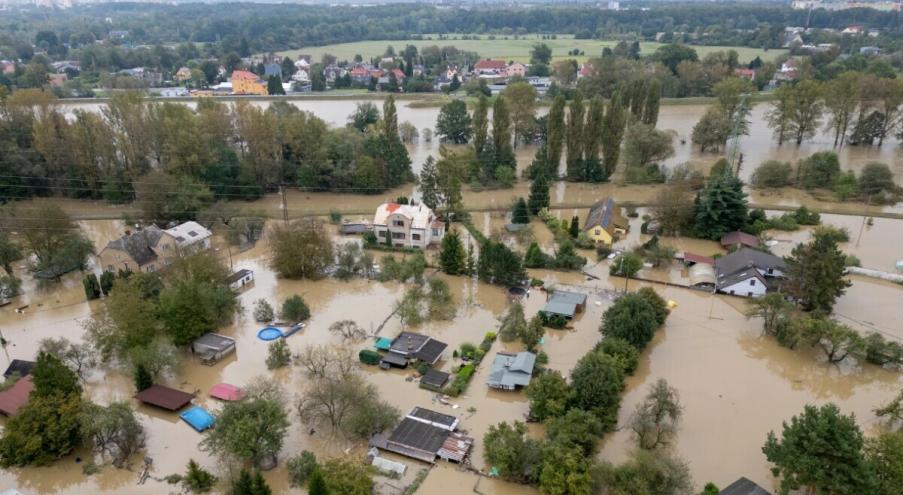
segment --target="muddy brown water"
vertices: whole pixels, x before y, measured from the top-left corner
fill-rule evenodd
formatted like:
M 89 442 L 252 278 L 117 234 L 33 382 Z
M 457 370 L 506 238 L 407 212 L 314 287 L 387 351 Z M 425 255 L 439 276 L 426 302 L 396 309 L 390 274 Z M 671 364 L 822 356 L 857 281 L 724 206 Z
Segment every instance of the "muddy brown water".
M 663 377 L 679 390 L 686 413 L 673 449 L 688 461 L 697 486 L 711 480 L 723 486 L 739 476 L 748 476 L 764 486 L 774 486 L 760 449 L 766 435 L 808 403 L 835 402 L 871 432 L 877 423 L 871 409 L 892 397 L 903 386 L 899 374 L 870 366 L 826 365 L 816 351 L 792 352 L 761 335 L 760 323 L 743 317 L 743 300 L 682 289 L 655 287 L 678 306 L 643 356 L 638 373 L 629 379 L 619 423 L 626 424 L 634 407 L 657 378 Z M 220 380 L 244 386 L 261 375 L 282 384 L 289 405 L 307 382 L 297 367 L 270 372 L 265 367 L 266 344 L 255 337 L 260 326 L 248 317 L 254 301 L 263 297 L 275 305 L 290 294 L 302 294 L 314 314 L 305 330 L 287 340 L 294 353 L 309 344 L 346 345 L 326 330 L 331 322 L 350 318 L 368 330 L 379 326 L 405 288 L 400 284 L 363 281 L 294 281 L 279 279 L 267 268 L 268 251 L 265 240 L 252 250 L 231 256 L 235 267 L 255 270 L 255 283 L 239 296 L 246 312 L 235 323 L 219 331 L 237 339 L 237 354 L 209 368 L 184 355 L 178 372 L 164 383 L 199 394 L 195 402 L 214 411 L 222 406 L 206 394 Z M 70 274 L 60 283 L 41 287 L 26 282 L 27 294 L 0 310 L 0 324 L 5 338 L 11 342 L 0 360 L 5 366 L 12 358 L 32 359 L 42 338 L 63 336 L 78 341 L 84 336 L 80 323 L 104 302 L 85 303 L 79 274 Z M 445 406 L 410 380 L 414 370 L 384 372 L 368 367 L 361 370 L 387 400 L 403 411 L 419 405 L 461 417 L 463 428 L 477 439 L 472 457 L 475 468 L 484 470 L 482 437 L 492 423 L 524 419 L 529 406 L 523 394 L 489 390 L 485 385 L 489 366 L 481 366 L 466 393 Z M 17 486 L 28 493 L 164 493 L 178 490 L 154 479 L 136 486 L 141 459 L 136 459 L 131 471 L 106 467 L 99 473 L 86 478 L 73 454 L 46 468 L 11 469 L 0 472 L 0 487 Z M 450 351 L 465 342 L 478 343 L 487 331 L 495 331 L 508 302 L 505 290 L 460 277 L 445 277 L 452 289 L 459 309 L 453 320 L 430 322 L 415 328 L 449 343 L 449 350 L 438 366 L 447 371 L 457 364 Z M 172 414 L 135 404 L 148 433 L 147 456 L 153 459 L 152 476 L 159 478 L 182 470 L 192 457 L 219 474 L 227 475 L 213 457 L 196 446 L 202 437 Z M 903 338 L 897 323 L 903 319 L 899 286 L 858 277 L 836 306 L 837 317 L 863 331 L 881 331 L 890 338 Z M 579 358 L 599 340 L 598 325 L 610 298 L 604 293 L 594 293 L 570 330 L 548 330 L 542 348 L 549 354 L 549 367 L 567 374 Z M 300 492 L 289 487 L 283 460 L 307 448 L 321 456 L 363 455 L 365 447 L 321 431 L 311 435 L 292 412 L 292 424 L 281 455 L 282 465 L 265 475 L 276 493 Z M 442 464 L 429 474 L 419 493 L 439 495 L 454 487 L 454 493 L 536 493 L 534 489 L 483 478 Z M 623 289 L 623 279 L 607 280 L 608 263 L 591 258 L 586 270 L 600 279 L 591 281 L 581 273 L 531 270 L 529 275 L 545 280 L 549 286 L 585 286 L 588 290 Z M 131 379 L 116 369 L 104 368 L 95 371 L 86 384 L 88 397 L 101 403 L 132 398 Z M 892 260 L 901 235 L 892 220 L 877 222 L 862 234 L 858 254 L 879 260 Z M 624 428 L 602 440 L 599 458 L 617 463 L 626 458 L 634 442 Z M 81 221 L 80 225 L 96 245 L 119 233 L 124 226 L 118 221 Z M 384 486 L 404 486 L 426 465 L 394 456 L 410 468 L 401 480 L 378 479 Z M 711 255 L 719 249 L 716 243 L 674 238 L 675 246 Z M 474 221 L 491 235 L 506 219 L 495 212 Z M 533 222 L 534 236 L 547 251 L 553 248 L 553 238 L 542 223 Z M 541 309 L 545 294 L 533 290 L 525 303 L 528 316 Z M 646 240 L 636 224 L 621 244 L 626 247 Z M 806 230 L 795 233 L 772 233 L 779 240 L 806 241 Z M 826 215 L 825 222 L 852 228 L 850 217 Z M 397 319 L 391 319 L 381 333 L 390 336 L 403 329 Z M 496 342 L 488 357 L 500 350 L 518 351 L 519 344 Z M 585 216 L 585 209 L 561 210 L 561 217 Z M 31 304 L 21 315 L 13 309 L 26 303 Z M 532 426 L 532 434 L 542 436 L 542 427 Z M 774 250 L 789 248 L 790 242 L 780 242 Z M 346 344 L 354 350 L 369 344 Z M 632 280 L 628 288 L 634 290 L 641 285 Z

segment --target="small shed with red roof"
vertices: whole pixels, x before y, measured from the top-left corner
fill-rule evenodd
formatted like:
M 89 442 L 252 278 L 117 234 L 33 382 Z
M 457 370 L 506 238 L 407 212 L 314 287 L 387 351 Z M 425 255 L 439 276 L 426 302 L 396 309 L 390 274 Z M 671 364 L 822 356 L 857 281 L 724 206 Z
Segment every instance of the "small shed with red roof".
M 176 411 L 189 404 L 194 397 L 194 394 L 192 394 L 164 386 L 155 384 L 135 395 L 136 399 L 144 403 L 172 411 Z

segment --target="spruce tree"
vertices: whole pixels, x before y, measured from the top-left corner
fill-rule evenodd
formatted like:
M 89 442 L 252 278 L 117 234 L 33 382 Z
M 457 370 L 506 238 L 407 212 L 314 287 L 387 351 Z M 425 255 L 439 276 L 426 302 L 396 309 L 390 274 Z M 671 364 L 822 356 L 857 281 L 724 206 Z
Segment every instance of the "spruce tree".
M 576 239 L 580 233 L 579 220 L 579 216 L 573 216 L 570 223 L 569 232 L 570 237 Z
M 547 175 L 540 173 L 532 182 L 528 199 L 528 206 L 531 214 L 536 215 L 544 208 L 548 208 L 550 205 L 550 200 L 549 181 Z
M 436 210 L 440 203 L 440 193 L 438 187 L 438 172 L 435 159 L 430 154 L 425 161 L 420 174 L 420 181 L 419 188 L 421 192 L 421 199 L 422 203 L 431 209 Z
M 439 256 L 439 265 L 441 270 L 450 275 L 458 275 L 463 273 L 467 270 L 466 261 L 466 254 L 463 244 L 457 231 L 453 230 L 447 232 L 441 243 L 441 248 Z
M 601 144 L 603 156 L 602 167 L 602 171 L 604 178 L 610 177 L 615 172 L 620 156 L 620 151 L 626 125 L 626 111 L 622 103 L 619 95 L 615 94 L 612 98 L 609 104 L 603 120 L 602 129 Z
M 475 156 L 480 157 L 483 151 L 488 138 L 488 112 L 489 102 L 485 95 L 480 94 L 478 101 L 472 117 L 473 137 L 473 144 Z
M 518 198 L 514 206 L 512 213 L 512 223 L 517 224 L 528 224 L 530 221 L 530 213 L 526 201 L 522 198 Z
M 330 495 L 322 475 L 319 470 L 315 470 L 310 479 L 308 486 L 308 495 Z
M 549 177 L 555 177 L 558 173 L 558 168 L 560 164 L 565 132 L 564 125 L 564 113 L 566 101 L 564 95 L 558 95 L 554 100 L 548 115 L 547 132 L 547 162 L 549 166 Z
M 566 167 L 568 180 L 575 181 L 579 181 L 583 180 L 582 164 L 584 135 L 583 136 L 584 120 L 584 109 L 581 92 L 576 91 L 570 104 L 567 122 L 567 129 L 566 142 L 567 146 L 566 163 Z
M 710 178 L 709 182 L 704 190 L 699 194 L 696 209 L 695 226 L 696 234 L 700 237 L 708 239 L 719 239 L 725 234 L 729 232 L 742 229 L 747 223 L 747 206 L 746 195 L 742 189 L 743 185 L 741 181 L 730 173 L 720 173 Z

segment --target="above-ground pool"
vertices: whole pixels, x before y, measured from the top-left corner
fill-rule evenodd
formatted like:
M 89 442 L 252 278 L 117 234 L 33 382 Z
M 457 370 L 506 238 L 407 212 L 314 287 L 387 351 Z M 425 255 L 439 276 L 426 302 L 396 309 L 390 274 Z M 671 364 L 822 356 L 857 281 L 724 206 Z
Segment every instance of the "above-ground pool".
M 259 339 L 266 341 L 271 341 L 283 337 L 283 333 L 280 329 L 273 327 L 265 327 L 259 331 L 257 335 Z

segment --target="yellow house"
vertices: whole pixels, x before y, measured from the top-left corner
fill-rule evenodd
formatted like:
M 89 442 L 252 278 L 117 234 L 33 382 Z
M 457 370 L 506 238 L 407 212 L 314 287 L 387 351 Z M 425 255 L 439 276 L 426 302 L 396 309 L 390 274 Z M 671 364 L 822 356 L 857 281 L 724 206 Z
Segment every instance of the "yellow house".
M 268 95 L 267 87 L 267 83 L 257 75 L 248 71 L 236 70 L 233 71 L 231 80 L 233 93 L 239 95 L 259 95 L 264 96 Z
M 593 241 L 609 246 L 615 241 L 617 237 L 626 234 L 629 229 L 629 225 L 626 219 L 621 216 L 619 208 L 616 206 L 612 198 L 607 198 L 597 202 L 592 206 L 588 215 L 586 223 L 583 230 Z

